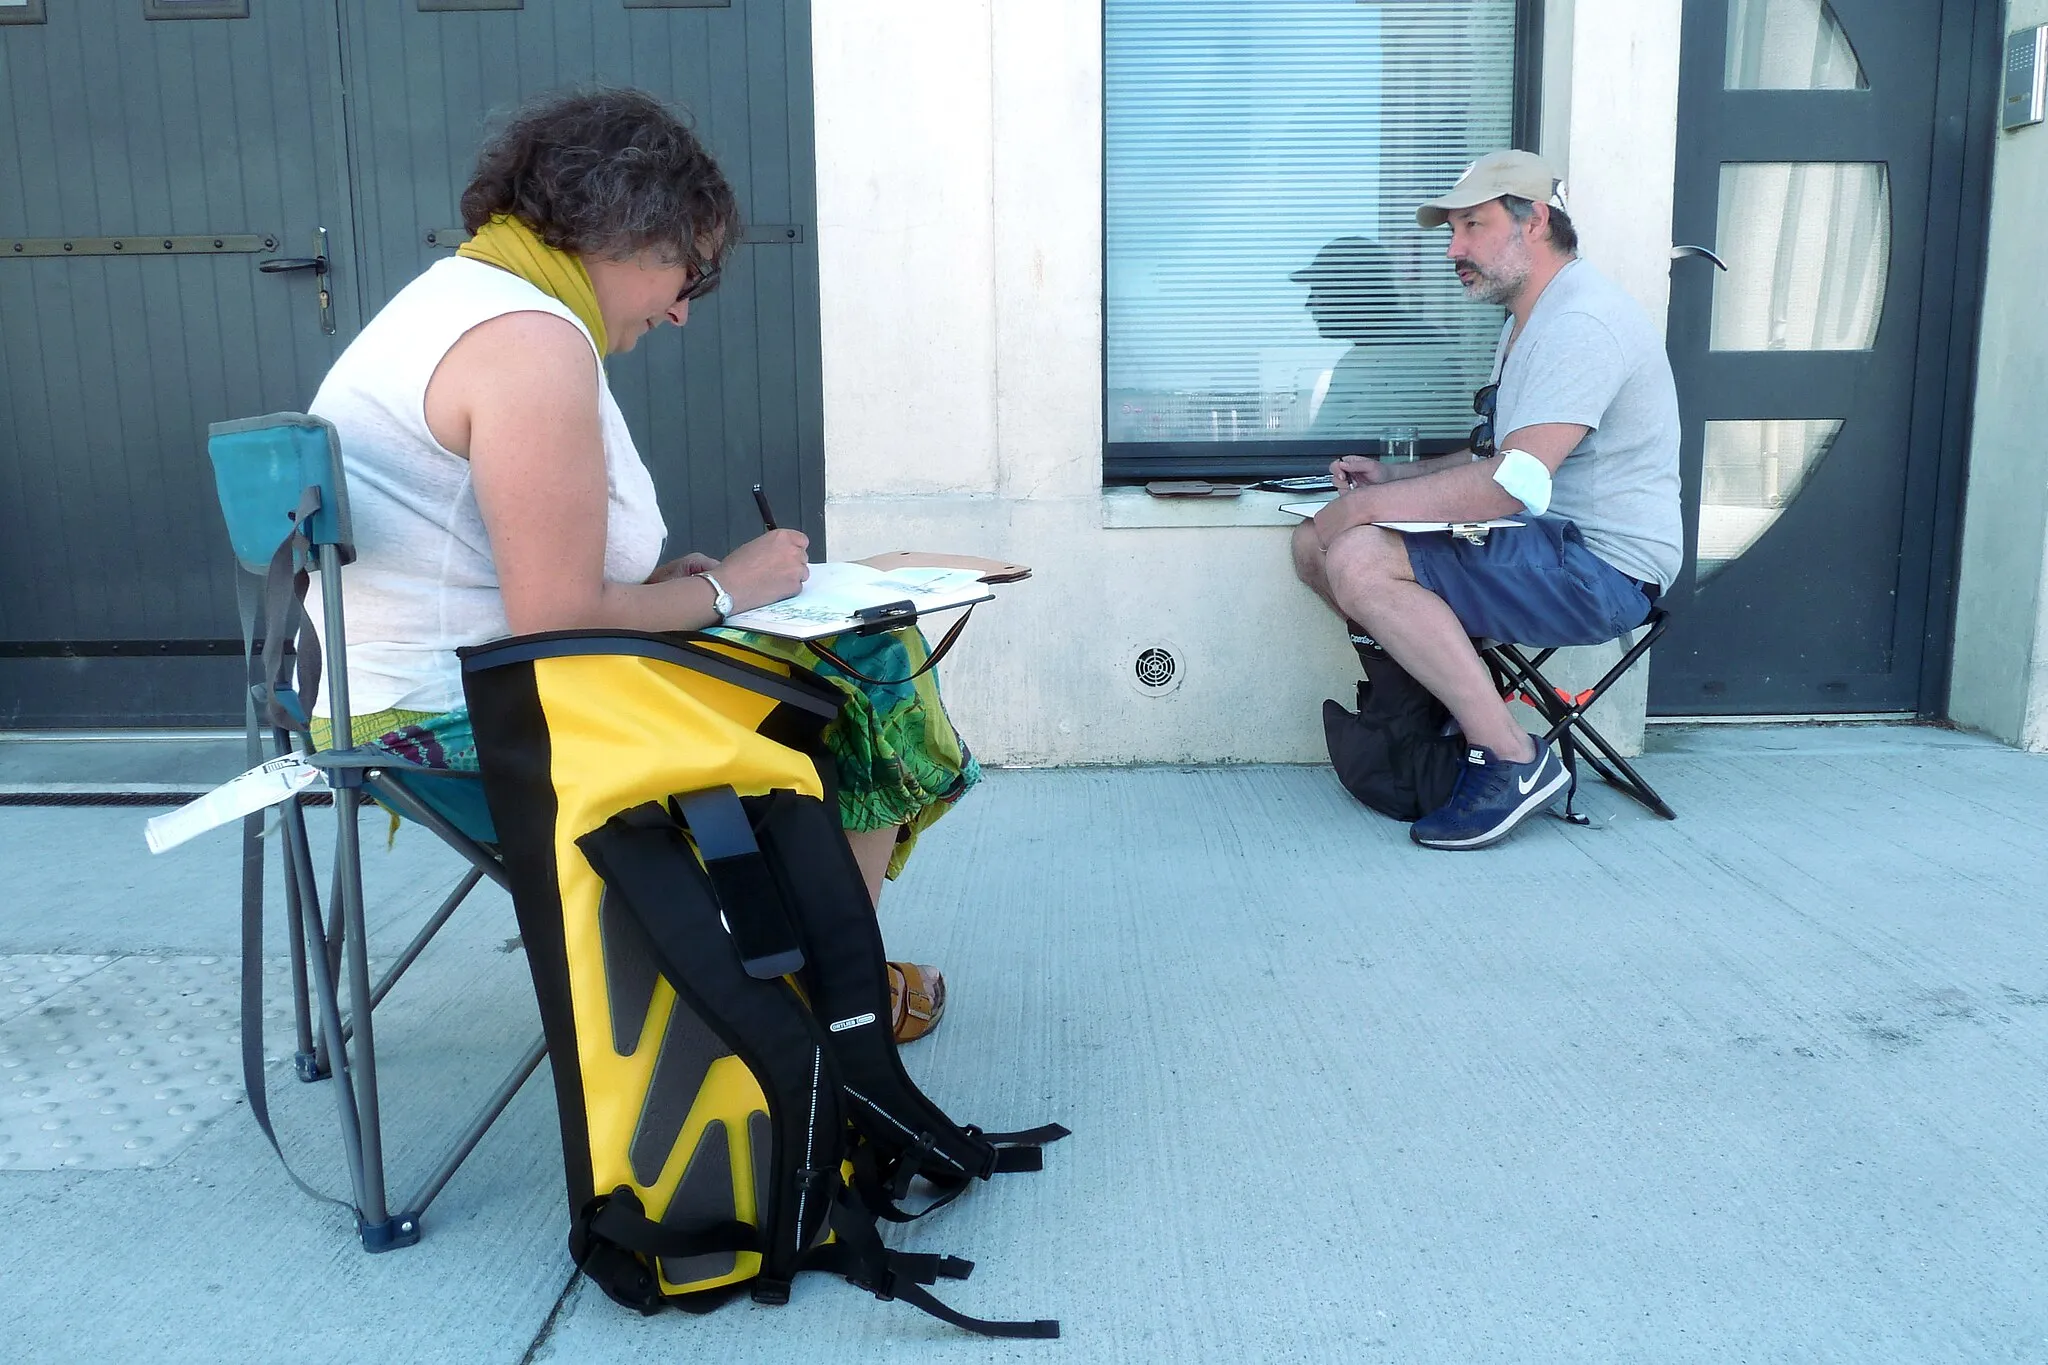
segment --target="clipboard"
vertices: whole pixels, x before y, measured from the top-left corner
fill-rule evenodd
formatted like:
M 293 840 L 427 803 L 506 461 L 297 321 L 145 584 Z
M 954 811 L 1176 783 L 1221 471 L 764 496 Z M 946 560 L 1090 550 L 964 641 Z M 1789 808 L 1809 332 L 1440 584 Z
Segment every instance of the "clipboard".
M 976 604 L 994 597 L 992 587 L 979 579 L 972 566 L 898 565 L 886 570 L 858 562 L 812 563 L 809 576 L 795 595 L 730 615 L 723 626 L 806 642 L 844 633 L 877 633 L 916 622 L 924 615 Z
M 876 555 L 854 561 L 886 572 L 901 568 L 922 567 L 977 569 L 983 583 L 993 585 L 1012 583 L 1029 578 L 1033 571 L 1026 565 L 967 555 L 917 551 L 895 551 Z
M 1482 543 L 1491 529 L 1520 527 L 1524 522 L 1510 518 L 1495 518 L 1490 520 L 1470 522 L 1430 521 L 1372 523 L 1387 529 L 1406 534 L 1445 532 L 1476 544 Z M 1282 504 L 1276 510 L 1306 520 L 1314 517 L 1330 500 Z

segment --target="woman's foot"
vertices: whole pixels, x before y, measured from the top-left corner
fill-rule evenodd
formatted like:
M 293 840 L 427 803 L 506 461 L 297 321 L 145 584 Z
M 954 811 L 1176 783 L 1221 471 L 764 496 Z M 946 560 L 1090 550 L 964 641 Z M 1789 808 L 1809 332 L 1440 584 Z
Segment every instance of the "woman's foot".
M 944 1011 L 946 998 L 944 978 L 935 967 L 904 962 L 889 962 L 887 966 L 891 996 L 891 1021 L 894 1040 L 900 1044 L 923 1038 L 938 1026 Z

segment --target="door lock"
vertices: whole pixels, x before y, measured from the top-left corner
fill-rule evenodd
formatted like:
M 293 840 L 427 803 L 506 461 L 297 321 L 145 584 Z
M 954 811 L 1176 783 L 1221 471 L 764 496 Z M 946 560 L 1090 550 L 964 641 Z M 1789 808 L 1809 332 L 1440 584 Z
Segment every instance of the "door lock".
M 1673 246 L 1670 250 L 1670 259 L 1676 261 L 1689 256 L 1701 257 L 1712 263 L 1718 269 L 1726 273 L 1730 268 L 1715 252 L 1703 246 L 1687 244 Z
M 322 332 L 331 336 L 336 331 L 331 306 L 331 295 L 326 278 L 330 270 L 328 251 L 328 229 L 319 226 L 317 232 L 316 255 L 309 257 L 282 257 L 265 259 L 257 264 L 261 273 L 289 273 L 305 271 L 312 272 L 318 284 L 318 294 Z

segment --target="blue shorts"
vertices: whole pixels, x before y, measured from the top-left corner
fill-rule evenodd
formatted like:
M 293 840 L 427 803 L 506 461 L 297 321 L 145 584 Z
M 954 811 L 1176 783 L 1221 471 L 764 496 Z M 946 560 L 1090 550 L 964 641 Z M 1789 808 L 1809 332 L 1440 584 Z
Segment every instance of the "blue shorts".
M 1549 516 L 1527 519 L 1522 526 L 1494 528 L 1479 546 L 1444 531 L 1403 535 L 1415 581 L 1444 600 L 1472 636 L 1542 647 L 1604 643 L 1643 623 L 1652 603 L 1641 584 L 1589 551 L 1573 521 Z

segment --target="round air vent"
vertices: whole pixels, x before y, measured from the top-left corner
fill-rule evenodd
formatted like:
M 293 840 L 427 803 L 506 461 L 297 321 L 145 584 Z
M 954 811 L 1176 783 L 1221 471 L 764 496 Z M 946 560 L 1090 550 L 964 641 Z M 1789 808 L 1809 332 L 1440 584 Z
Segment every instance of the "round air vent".
M 1140 693 L 1150 696 L 1163 696 L 1177 689 L 1185 672 L 1185 661 L 1176 647 L 1163 641 L 1138 647 L 1133 658 L 1131 675 L 1133 684 Z

